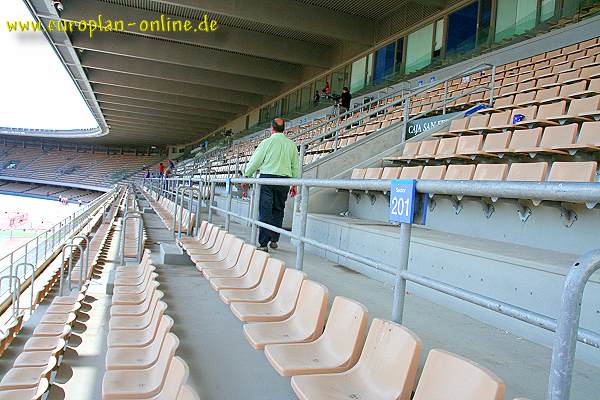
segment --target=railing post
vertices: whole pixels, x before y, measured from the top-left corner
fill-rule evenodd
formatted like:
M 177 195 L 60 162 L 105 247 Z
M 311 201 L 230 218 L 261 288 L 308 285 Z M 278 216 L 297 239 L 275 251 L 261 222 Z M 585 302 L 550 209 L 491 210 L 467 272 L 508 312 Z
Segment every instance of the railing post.
M 392 320 L 398 324 L 402 324 L 403 318 L 404 305 L 406 288 L 406 279 L 402 276 L 402 272 L 408 269 L 409 252 L 411 235 L 412 228 L 412 224 L 402 223 L 400 226 L 400 253 L 394 288 L 394 297 L 392 315 Z
M 581 308 L 581 304 L 586 284 L 592 274 L 600 268 L 600 249 L 585 254 L 574 263 L 566 277 L 562 295 L 560 312 L 558 318 L 553 348 L 547 398 L 549 400 L 569 400 L 571 387 Z
M 250 242 L 253 246 L 257 241 L 257 229 L 258 227 L 255 221 L 259 220 L 259 210 L 260 196 L 260 192 L 261 184 L 254 184 L 253 194 L 252 199 L 252 205 L 251 214 L 250 218 L 252 219 L 251 227 L 251 231 Z
M 216 182 L 212 181 L 210 183 L 210 191 L 208 209 L 208 222 L 211 223 L 213 222 L 213 213 L 212 206 L 214 202 L 215 192 L 216 186 Z
M 403 123 L 402 140 L 403 142 L 407 140 L 408 126 L 408 122 L 410 115 L 410 97 L 407 97 L 405 100 L 403 116 Z
M 493 65 L 492 66 L 490 92 L 490 98 L 489 103 L 490 107 L 492 107 L 494 102 L 494 96 L 496 72 L 496 68 L 495 64 Z
M 227 185 L 228 189 L 227 196 L 227 206 L 226 208 L 228 213 L 225 216 L 225 230 L 229 231 L 230 227 L 231 217 L 229 213 L 231 212 L 232 202 L 232 191 L 231 184 L 230 179 Z
M 181 188 L 177 187 L 175 193 L 174 203 L 173 220 L 173 234 L 174 238 L 176 236 L 177 224 L 177 213 L 178 207 L 179 193 Z
M 448 91 L 448 80 L 445 80 L 444 84 L 444 88 L 443 107 L 443 115 L 445 115 L 447 111 L 447 107 Z
M 306 185 L 302 185 L 300 192 L 301 198 L 299 202 L 300 204 L 300 219 L 298 229 L 298 236 L 303 237 L 306 235 L 306 224 L 307 226 L 309 187 Z M 295 266 L 297 270 L 303 270 L 303 263 L 305 248 L 305 243 L 300 239 L 296 245 L 296 266 Z

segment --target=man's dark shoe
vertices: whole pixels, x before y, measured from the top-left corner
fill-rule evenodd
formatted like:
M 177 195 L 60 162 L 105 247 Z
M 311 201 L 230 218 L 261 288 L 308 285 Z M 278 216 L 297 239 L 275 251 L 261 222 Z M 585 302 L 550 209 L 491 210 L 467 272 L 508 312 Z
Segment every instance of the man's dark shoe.
M 273 249 L 277 249 L 278 247 L 278 243 L 276 242 L 271 241 L 270 243 L 270 247 Z
M 266 246 L 260 246 L 256 248 L 258 249 L 257 250 L 263 251 L 268 253 L 268 247 Z

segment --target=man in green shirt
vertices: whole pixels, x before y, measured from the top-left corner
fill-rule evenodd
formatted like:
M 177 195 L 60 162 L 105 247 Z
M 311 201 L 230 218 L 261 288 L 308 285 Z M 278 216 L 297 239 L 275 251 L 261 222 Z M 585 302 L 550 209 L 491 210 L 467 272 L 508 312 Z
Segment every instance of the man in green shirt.
M 243 176 L 250 177 L 259 169 L 261 178 L 297 178 L 299 174 L 299 164 L 297 147 L 295 143 L 284 134 L 285 122 L 282 118 L 276 118 L 272 121 L 271 136 L 260 143 L 248 163 Z M 259 221 L 281 228 L 283 221 L 285 206 L 289 191 L 293 197 L 296 192 L 294 187 L 290 190 L 289 186 L 274 186 L 260 185 Z M 259 250 L 268 251 L 268 245 L 275 250 L 278 246 L 279 233 L 260 227 L 259 232 Z

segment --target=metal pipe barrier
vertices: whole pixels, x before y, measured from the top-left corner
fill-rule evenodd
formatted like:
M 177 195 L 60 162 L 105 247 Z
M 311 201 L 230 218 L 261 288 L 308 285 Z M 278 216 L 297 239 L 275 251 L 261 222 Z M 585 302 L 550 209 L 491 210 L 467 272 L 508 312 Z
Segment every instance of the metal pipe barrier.
M 63 296 L 63 289 L 65 254 L 65 249 L 70 248 L 71 250 L 71 254 L 68 260 L 67 276 L 68 288 L 69 292 L 73 291 L 72 290 L 72 276 L 71 276 L 73 264 L 73 257 L 74 253 L 71 249 L 75 248 L 79 249 L 79 258 L 76 263 L 79 263 L 80 269 L 79 290 L 83 285 L 83 250 L 81 245 L 71 244 L 64 244 L 61 253 L 62 255 L 60 267 L 59 294 L 59 296 Z
M 0 278 L 0 288 L 2 285 L 2 281 L 8 278 L 9 282 L 9 291 L 12 298 L 12 302 L 11 302 L 13 314 L 13 318 L 15 319 L 18 317 L 20 309 L 20 295 L 21 281 L 17 275 L 6 275 L 1 277 Z
M 231 184 L 253 184 L 258 191 L 261 185 L 290 186 L 301 186 L 302 199 L 299 211 L 300 222 L 298 232 L 291 232 L 259 221 L 257 207 L 252 207 L 252 216 L 246 217 L 225 209 L 210 204 L 209 209 L 252 224 L 253 228 L 257 226 L 269 229 L 289 237 L 299 244 L 307 244 L 395 275 L 394 301 L 392 320 L 402 324 L 406 282 L 409 281 L 544 329 L 555 332 L 555 337 L 547 400 L 568 400 L 577 341 L 600 349 L 600 333 L 578 327 L 584 288 L 592 273 L 600 269 L 600 250 L 590 252 L 582 256 L 571 268 L 566 278 L 561 300 L 561 311 L 557 319 L 508 303 L 504 302 L 408 271 L 408 256 L 412 224 L 400 224 L 400 242 L 401 256 L 395 270 L 391 267 L 362 256 L 321 243 L 305 236 L 309 187 L 357 190 L 390 191 L 391 180 L 337 180 L 258 178 L 235 178 L 229 180 Z M 586 203 L 589 207 L 600 203 L 600 185 L 592 185 L 584 183 L 524 182 L 431 181 L 416 181 L 416 190 L 420 193 L 459 196 L 518 199 L 530 199 L 546 201 Z M 297 246 L 296 269 L 302 269 L 304 246 Z M 226 183 L 226 179 L 213 179 L 211 183 L 211 198 L 214 198 L 216 183 Z M 255 241 L 254 228 L 251 233 Z
M 14 268 L 14 273 L 18 278 L 20 266 L 25 269 L 23 277 L 26 279 L 27 269 L 28 267 L 31 268 L 31 282 L 30 287 L 31 295 L 29 312 L 30 316 L 33 312 L 34 305 L 34 292 L 35 270 L 35 265 L 31 263 L 24 262 L 17 264 Z
M 75 240 L 76 239 L 80 239 L 83 241 L 85 241 L 85 245 L 84 250 L 85 255 L 81 256 L 84 257 L 85 261 L 85 279 L 87 280 L 88 275 L 89 271 L 90 260 L 89 259 L 89 249 L 90 243 L 88 238 L 87 235 L 79 235 L 72 237 L 70 243 L 73 244 Z
M 139 212 L 127 212 L 124 216 L 121 222 L 122 226 L 121 232 L 120 251 L 120 265 L 125 265 L 125 239 L 127 226 L 126 224 L 127 220 L 132 219 L 139 219 L 138 230 L 138 237 L 136 257 L 138 264 L 141 260 L 142 253 L 143 235 L 143 223 L 142 214 Z
M 182 236 L 183 222 L 183 213 L 185 200 L 185 196 L 189 191 L 188 206 L 188 214 L 187 231 L 187 235 L 190 236 L 193 234 L 192 221 L 192 217 L 193 197 L 194 193 L 198 193 L 198 199 L 200 199 L 200 193 L 198 189 L 192 186 L 181 186 L 177 191 L 179 194 L 179 189 L 181 189 L 181 204 L 179 210 L 178 237 L 181 238 Z M 176 204 L 174 216 L 174 225 L 177 219 L 177 204 Z M 176 232 L 174 227 L 174 236 Z

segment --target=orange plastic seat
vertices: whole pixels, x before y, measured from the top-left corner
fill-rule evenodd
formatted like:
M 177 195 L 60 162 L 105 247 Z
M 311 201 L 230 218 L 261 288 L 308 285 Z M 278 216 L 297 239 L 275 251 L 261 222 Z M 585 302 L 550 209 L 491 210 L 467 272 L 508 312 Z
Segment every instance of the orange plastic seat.
M 150 398 L 158 395 L 161 391 L 165 383 L 167 373 L 179 343 L 178 338 L 170 332 L 165 339 L 162 350 L 158 359 L 151 367 L 145 369 L 133 370 L 110 370 L 105 373 L 102 385 L 102 400 L 114 400 L 142 398 Z
M 446 173 L 446 165 L 442 165 L 438 166 L 425 166 L 421 175 L 420 179 L 427 180 L 443 180 Z
M 117 347 L 139 347 L 148 346 L 154 339 L 160 330 L 164 330 L 169 331 L 174 323 L 173 319 L 166 315 L 162 314 L 163 315 L 155 315 L 148 327 L 142 330 L 114 330 L 110 331 L 107 337 L 108 348 Z
M 536 182 L 545 181 L 547 176 L 548 168 L 548 162 L 540 162 L 538 163 L 512 163 L 508 174 L 506 180 L 509 181 L 532 181 Z
M 595 182 L 596 174 L 598 167 L 596 161 L 590 161 L 586 162 L 553 162 L 548 178 L 548 181 L 572 182 Z
M 361 304 L 343 297 L 338 296 L 334 299 L 332 307 L 324 332 L 318 339 L 309 343 L 281 344 L 266 345 L 265 350 L 265 355 L 273 367 L 280 375 L 285 376 L 342 372 L 351 368 L 359 358 L 365 339 L 366 330 L 368 322 L 368 313 L 365 307 Z
M 452 164 L 448 166 L 444 179 L 447 180 L 472 180 L 475 172 L 476 165 L 464 165 Z
M 597 151 L 600 151 L 600 121 L 593 122 L 585 122 L 583 123 L 578 137 L 576 143 L 572 144 L 567 144 L 565 143 L 553 146 L 553 149 L 572 150 Z M 578 125 L 574 124 L 575 128 Z
M 427 159 L 434 158 L 436 154 L 440 140 L 436 139 L 432 140 L 426 140 L 422 141 L 419 150 L 418 154 L 413 158 L 416 160 L 423 160 Z
M 290 317 L 282 321 L 266 322 L 257 322 L 244 325 L 244 332 L 250 344 L 256 349 L 262 349 L 267 345 L 271 344 L 292 343 L 300 343 L 313 341 L 322 333 L 326 317 L 328 302 L 328 291 L 326 287 L 313 281 L 308 280 L 304 280 L 301 287 L 296 307 Z
M 288 269 L 285 273 L 276 296 L 270 301 L 263 303 L 254 303 L 234 302 L 230 304 L 230 309 L 237 318 L 245 322 L 268 321 L 279 321 L 287 319 L 294 311 L 301 288 L 302 284 L 307 275 L 299 271 Z
M 473 180 L 484 180 L 501 181 L 505 180 L 508 173 L 509 168 L 508 164 L 478 164 L 476 168 L 474 173 Z
M 211 278 L 209 281 L 211 286 L 214 290 L 231 289 L 251 289 L 258 285 L 260 281 L 267 262 L 269 259 L 268 253 L 256 250 L 253 254 L 247 273 L 243 276 L 238 278 Z
M 439 349 L 434 349 L 429 352 L 413 400 L 446 400 L 450 399 L 473 400 L 504 400 L 505 384 L 492 373 L 478 364 L 461 357 Z
M 294 376 L 291 381 L 292 387 L 300 400 L 338 400 L 357 399 L 380 400 L 409 400 L 415 385 L 419 357 L 422 346 L 419 337 L 401 325 L 375 318 L 371 324 L 362 353 L 356 365 L 351 369 L 345 372 L 329 374 Z
M 206 263 L 202 265 L 195 265 L 201 271 L 205 277 L 209 278 L 224 277 L 240 277 L 247 273 L 250 263 L 250 262 L 257 247 L 245 243 L 242 247 L 239 257 L 235 262 L 227 261 L 216 263 Z
M 419 179 L 423 171 L 423 166 L 419 166 L 403 167 L 399 178 L 402 179 Z
M 420 147 L 422 142 L 418 141 L 415 141 L 411 142 L 405 142 L 402 154 L 398 159 L 401 160 L 411 160 L 415 158 L 419 152 Z
M 352 170 L 352 171 L 350 179 L 364 179 L 366 171 L 366 169 L 356 168 Z
M 367 168 L 365 172 L 364 180 L 365 179 L 380 179 L 383 172 L 383 168 Z
M 399 178 L 401 173 L 402 167 L 385 167 L 383 170 L 382 174 L 381 179 L 387 180 L 388 179 L 397 179 Z
M 232 302 L 249 302 L 253 303 L 258 302 L 265 302 L 271 300 L 275 295 L 279 286 L 286 269 L 282 261 L 270 258 L 268 262 L 259 285 L 252 289 L 228 289 L 220 290 L 219 293 L 221 300 L 228 304 Z

